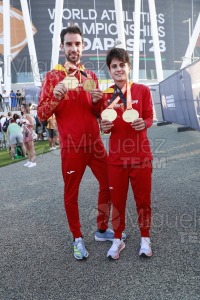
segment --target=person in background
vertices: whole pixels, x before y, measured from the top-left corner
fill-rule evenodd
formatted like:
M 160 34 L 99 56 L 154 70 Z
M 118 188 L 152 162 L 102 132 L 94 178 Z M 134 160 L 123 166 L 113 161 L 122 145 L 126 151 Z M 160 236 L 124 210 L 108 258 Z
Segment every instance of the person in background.
M 0 109 L 3 113 L 4 110 L 3 105 L 3 98 L 1 93 L 0 96 Z
M 54 150 L 57 149 L 56 144 L 57 134 L 57 130 L 55 129 L 57 129 L 55 116 L 54 114 L 49 118 L 48 118 L 47 122 L 48 138 L 49 142 L 50 150 Z
M 26 104 L 26 98 L 25 93 L 25 89 L 22 89 L 21 98 L 21 105 Z
M 4 114 L 2 114 L 0 118 L 0 120 L 1 126 L 0 124 L 1 128 L 2 137 L 1 140 L 1 146 L 2 148 L 6 148 L 6 132 L 3 131 L 3 126 L 6 120 L 7 116 Z
M 10 147 L 9 142 L 8 134 L 7 130 L 10 123 L 10 121 L 12 118 L 12 112 L 9 111 L 7 115 L 8 116 L 3 116 L 1 120 L 2 128 L 2 139 L 4 146 L 5 147 L 7 148 L 7 152 L 9 152 L 9 145 Z M 4 129 L 4 127 L 6 123 L 6 127 Z
M 92 71 L 85 69 L 81 62 L 81 58 L 84 47 L 82 33 L 79 27 L 75 26 L 70 26 L 61 30 L 61 48 L 64 52 L 66 60 L 64 65 L 58 65 L 52 70 L 46 74 L 44 81 L 42 85 L 38 109 L 38 116 L 41 121 L 47 120 L 52 114 L 55 114 L 58 129 L 61 152 L 62 167 L 62 171 L 64 182 L 64 200 L 66 213 L 70 229 L 74 238 L 73 245 L 73 251 L 74 257 L 78 260 L 86 259 L 89 255 L 84 243 L 79 216 L 78 197 L 80 183 L 87 166 L 89 166 L 99 183 L 98 213 L 97 218 L 97 225 L 98 229 L 95 235 L 95 240 L 102 241 L 113 240 L 113 231 L 108 228 L 108 223 L 110 212 L 110 198 L 107 175 L 107 154 L 100 137 L 99 128 L 95 112 L 97 108 L 93 102 L 89 91 L 84 90 L 82 85 L 86 79 L 90 79 L 95 86 L 98 87 L 98 81 L 96 76 Z M 63 83 L 64 78 L 67 84 Z
M 11 111 L 15 111 L 17 108 L 17 99 L 16 95 L 13 91 L 12 89 L 10 93 L 11 105 Z
M 22 116 L 20 120 L 21 123 L 23 127 L 23 141 L 25 145 L 28 156 L 28 161 L 23 165 L 26 167 L 31 168 L 36 166 L 36 159 L 34 145 L 33 134 L 34 122 L 34 118 L 31 116 L 29 107 L 27 104 L 23 104 L 22 106 L 21 104 L 21 112 Z
M 141 84 L 130 84 L 128 79 L 130 71 L 130 59 L 127 51 L 120 48 L 113 48 L 107 53 L 106 62 L 111 76 L 115 84 L 109 88 L 101 97 L 93 94 L 93 101 L 98 100 L 102 103 L 102 109 L 109 107 L 106 111 L 102 112 L 102 116 L 101 127 L 105 133 L 110 133 L 109 147 L 108 172 L 109 185 L 113 208 L 112 213 L 112 223 L 114 231 L 114 238 L 112 246 L 107 253 L 107 257 L 113 259 L 118 259 L 120 251 L 124 249 L 125 244 L 122 238 L 122 233 L 125 228 L 125 212 L 129 182 L 130 182 L 133 192 L 137 210 L 139 227 L 141 238 L 139 254 L 141 256 L 148 257 L 152 256 L 152 252 L 150 238 L 151 216 L 151 198 L 152 176 L 152 159 L 153 159 L 147 134 L 147 129 L 153 124 L 153 109 L 152 100 L 149 88 Z M 108 119 L 104 118 L 106 112 Z
M 39 120 L 37 115 L 35 115 L 34 119 L 35 117 L 35 130 L 38 136 L 38 141 L 42 141 L 44 139 L 43 136 L 43 127 Z
M 0 117 L 0 150 L 4 149 L 3 148 L 3 136 L 2 129 L 1 120 L 3 116 L 2 114 Z
M 24 158 L 26 154 L 26 149 L 24 144 L 23 141 L 23 135 L 20 127 L 16 122 L 17 119 L 19 119 L 19 115 L 15 114 L 14 114 L 12 119 L 10 120 L 10 124 L 7 131 L 8 132 L 9 144 L 11 148 L 11 158 L 14 159 L 15 149 L 16 146 L 19 145 L 20 145 L 23 153 Z
M 7 113 L 10 109 L 10 94 L 5 91 L 7 90 L 4 90 L 2 95 L 4 102 L 4 109 L 7 110 Z
M 20 91 L 21 90 L 17 90 L 16 96 L 17 100 L 17 110 L 20 110 L 22 99 L 22 95 Z

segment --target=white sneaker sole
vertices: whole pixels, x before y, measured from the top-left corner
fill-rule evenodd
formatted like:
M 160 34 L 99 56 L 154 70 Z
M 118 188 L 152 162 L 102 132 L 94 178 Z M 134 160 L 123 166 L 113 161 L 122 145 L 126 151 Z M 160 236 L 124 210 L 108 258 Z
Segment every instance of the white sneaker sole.
M 109 260 L 115 260 L 119 259 L 119 255 L 121 251 L 125 248 L 125 244 L 124 242 L 121 248 L 120 248 L 116 256 L 110 256 L 112 255 L 107 256 Z
M 109 241 L 113 241 L 114 239 L 114 237 L 111 239 L 106 238 L 108 239 L 105 238 L 100 238 L 95 236 L 95 241 L 101 241 L 99 242 Z
M 31 168 L 32 168 L 38 165 L 36 164 L 33 165 L 31 164 L 26 167 Z
M 31 164 L 31 163 L 27 163 L 22 166 L 27 167 Z
M 148 253 L 141 252 L 143 253 L 139 253 L 139 257 L 148 258 L 150 258 L 152 256 L 152 252 Z
M 74 258 L 77 260 L 86 260 L 88 258 L 89 254 L 87 251 L 86 256 L 83 256 L 83 258 L 79 258 L 74 255 Z

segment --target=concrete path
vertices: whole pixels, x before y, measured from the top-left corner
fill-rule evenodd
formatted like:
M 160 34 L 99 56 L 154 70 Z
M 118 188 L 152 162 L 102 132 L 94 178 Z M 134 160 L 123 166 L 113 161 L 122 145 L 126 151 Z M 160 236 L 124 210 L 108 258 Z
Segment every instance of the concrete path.
M 200 298 L 200 133 L 195 131 L 177 132 L 177 125 L 160 126 L 153 126 L 149 131 L 154 157 L 153 189 L 152 198 L 153 217 L 152 232 L 152 245 L 154 256 L 150 259 L 142 259 L 138 257 L 139 238 L 134 204 L 131 190 L 129 194 L 127 208 L 127 235 L 126 248 L 122 251 L 119 261 L 108 261 L 105 254 L 112 243 L 108 242 L 101 243 L 94 241 L 94 234 L 96 227 L 97 184 L 89 168 L 85 174 L 80 189 L 80 198 L 79 202 L 81 219 L 86 245 L 90 255 L 87 261 L 81 262 L 74 260 L 72 252 L 72 240 L 67 223 L 63 203 L 63 185 L 61 173 L 59 150 L 37 157 L 37 167 L 30 169 L 24 167 L 22 161 L 0 169 L 0 288 L 0 300 L 126 300 L 130 299 L 135 300 L 196 300 Z M 103 137 L 106 146 L 108 137 Z

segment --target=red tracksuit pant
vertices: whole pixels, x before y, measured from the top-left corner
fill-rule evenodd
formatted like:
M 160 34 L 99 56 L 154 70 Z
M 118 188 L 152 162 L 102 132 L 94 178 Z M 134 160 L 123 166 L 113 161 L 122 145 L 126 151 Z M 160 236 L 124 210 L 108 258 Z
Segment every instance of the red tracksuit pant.
M 149 237 L 149 234 L 151 222 L 151 201 L 152 165 L 151 161 L 147 161 L 140 165 L 128 166 L 124 167 L 121 165 L 108 165 L 108 171 L 109 185 L 112 204 L 113 205 L 112 212 L 112 223 L 113 229 L 115 233 L 115 238 L 121 238 L 122 233 L 125 228 L 125 223 L 126 205 L 129 182 L 130 181 L 133 192 L 137 210 L 138 220 L 140 231 L 142 237 Z
M 97 221 L 97 225 L 98 229 L 105 230 L 108 228 L 108 219 L 109 221 L 111 203 L 109 190 L 108 183 L 107 154 L 103 145 L 101 142 L 100 142 L 88 147 L 70 148 L 63 148 L 61 151 L 62 167 L 62 171 L 64 182 L 64 200 L 65 208 L 69 226 L 74 238 L 77 238 L 82 236 L 80 220 L 79 215 L 78 200 L 79 188 L 82 177 L 87 166 L 90 167 L 94 175 L 99 183 L 98 206 Z

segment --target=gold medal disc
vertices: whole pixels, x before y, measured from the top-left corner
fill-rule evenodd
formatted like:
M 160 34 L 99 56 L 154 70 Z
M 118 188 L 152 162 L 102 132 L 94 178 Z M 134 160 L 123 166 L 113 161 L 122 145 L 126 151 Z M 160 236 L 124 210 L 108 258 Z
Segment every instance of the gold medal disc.
M 113 109 L 106 109 L 102 111 L 101 116 L 103 120 L 107 120 L 112 122 L 113 121 L 116 119 L 117 115 L 116 111 Z
M 139 114 L 137 110 L 133 109 L 129 109 L 127 110 L 123 113 L 122 117 L 125 122 L 132 122 L 136 120 L 139 116 Z
M 69 77 L 64 78 L 64 80 L 62 82 L 68 90 L 77 88 L 79 84 L 79 82 L 77 78 L 73 76 L 74 77 L 67 76 Z
M 83 88 L 86 92 L 90 92 L 92 90 L 96 88 L 96 82 L 92 79 L 86 79 L 83 83 Z

